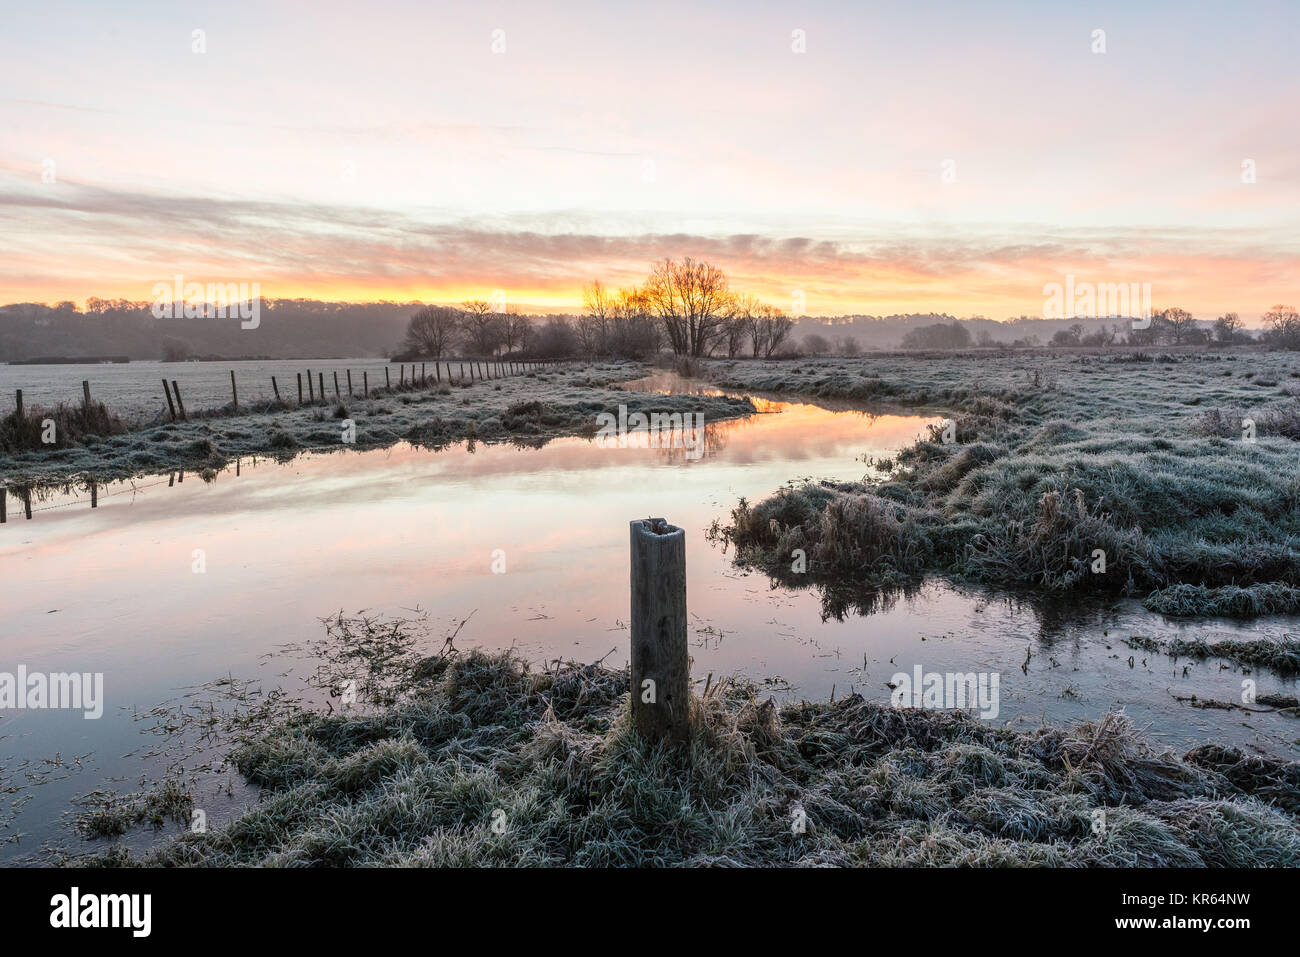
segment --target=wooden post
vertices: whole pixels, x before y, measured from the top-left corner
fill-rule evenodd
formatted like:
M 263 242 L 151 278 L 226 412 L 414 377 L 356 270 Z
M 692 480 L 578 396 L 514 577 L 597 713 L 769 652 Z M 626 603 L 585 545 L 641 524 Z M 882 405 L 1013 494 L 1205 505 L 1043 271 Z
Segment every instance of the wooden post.
M 460 380 L 463 381 L 465 377 L 465 368 L 463 362 L 459 364 Z
M 20 494 L 23 502 L 25 517 L 27 520 L 31 520 L 32 516 L 31 501 L 31 494 L 30 489 L 24 489 Z
M 320 399 L 322 403 L 326 401 L 326 396 L 324 387 L 323 372 L 318 372 Z
M 232 389 L 232 403 L 234 411 L 238 411 L 238 403 L 236 379 L 234 369 L 230 370 L 230 374 Z
M 384 365 L 386 388 L 391 391 L 391 385 L 389 369 L 388 365 Z
M 421 385 L 423 386 L 427 385 L 427 368 L 426 363 L 421 363 Z
M 88 380 L 83 380 L 82 384 L 83 386 L 84 405 L 88 409 L 91 403 L 91 394 Z
M 352 382 L 350 368 L 346 372 L 347 385 L 349 393 L 349 398 L 353 397 L 353 386 Z
M 297 373 L 298 401 L 300 407 L 303 403 L 302 380 L 302 373 Z
M 307 369 L 307 380 L 310 402 L 315 403 L 315 395 L 313 383 L 311 376 L 310 369 Z
M 401 364 L 399 368 L 399 387 L 406 385 L 404 376 L 405 368 L 404 364 Z
M 435 362 L 435 380 L 436 384 L 441 382 L 440 369 L 441 362 Z
M 0 486 L 0 523 L 6 523 L 7 521 L 6 501 L 7 495 L 7 491 L 5 487 Z
M 364 395 L 368 398 L 369 397 L 368 380 L 368 371 L 363 370 L 363 391 Z
M 181 394 L 180 395 L 178 384 L 176 380 L 172 380 L 172 387 L 179 410 L 182 421 L 187 421 L 187 417 Z
M 169 409 L 171 421 L 176 421 L 176 409 L 167 380 L 163 377 L 162 382 Z
M 280 393 L 279 393 L 277 381 L 275 376 L 271 376 L 272 380 L 273 389 L 275 396 L 277 402 L 281 401 Z
M 334 386 L 336 394 L 336 400 L 340 399 L 340 392 L 338 374 L 336 369 L 333 373 Z
M 650 741 L 683 742 L 690 736 L 691 703 L 688 645 L 684 531 L 658 518 L 630 522 L 631 646 L 631 706 L 633 725 L 640 735 Z
M 17 417 L 21 420 L 24 415 L 23 393 L 21 389 L 17 389 L 16 392 L 16 399 Z

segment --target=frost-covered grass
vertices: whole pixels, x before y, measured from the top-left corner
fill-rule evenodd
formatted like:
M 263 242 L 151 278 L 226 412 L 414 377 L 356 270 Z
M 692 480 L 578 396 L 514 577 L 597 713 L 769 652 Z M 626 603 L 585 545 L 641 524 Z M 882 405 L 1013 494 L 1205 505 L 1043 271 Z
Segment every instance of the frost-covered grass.
M 81 436 L 69 445 L 0 454 L 0 478 L 14 490 L 35 485 L 55 486 L 86 477 L 100 482 L 179 469 L 194 470 L 217 469 L 240 456 L 265 455 L 288 458 L 302 451 L 375 449 L 403 441 L 436 448 L 461 440 L 539 444 L 558 435 L 595 434 L 599 412 L 616 412 L 620 402 L 639 412 L 702 412 L 707 423 L 754 412 L 748 400 L 719 397 L 671 396 L 626 392 L 610 387 L 644 375 L 647 367 L 636 363 L 603 363 L 586 366 L 577 365 L 504 378 L 372 391 L 371 397 L 302 406 L 272 401 L 206 410 L 188 410 L 190 422 L 146 421 L 118 434 Z M 355 442 L 344 442 L 344 423 L 350 420 L 355 426 Z
M 941 427 L 887 463 L 889 471 L 846 486 L 801 485 L 754 504 L 742 502 L 719 535 L 735 545 L 740 558 L 784 576 L 793 548 L 803 548 L 810 558 L 809 577 L 828 587 L 891 585 L 900 577 L 936 572 L 979 583 L 1043 593 L 1100 592 L 1148 597 L 1150 608 L 1168 614 L 1242 616 L 1300 610 L 1300 357 L 1285 353 L 1203 354 L 1161 357 L 1105 356 L 1031 357 L 869 357 L 815 361 L 711 363 L 705 372 L 722 387 L 877 401 L 942 411 L 951 417 L 955 441 L 946 442 Z
M 228 760 L 262 791 L 258 802 L 225 825 L 170 838 L 141 855 L 114 844 L 89 863 L 197 866 L 532 865 L 558 866 L 735 865 L 770 866 L 1058 865 L 1079 866 L 1300 866 L 1300 764 L 1202 746 L 1181 757 L 1154 751 L 1121 713 L 1111 713 L 1094 723 L 1020 731 L 997 728 L 962 713 L 896 709 L 855 695 L 831 703 L 775 705 L 744 681 L 715 682 L 694 704 L 694 740 L 678 749 L 646 745 L 628 724 L 628 671 L 569 663 L 534 672 L 515 655 L 473 652 L 414 657 L 407 624 L 338 618 L 333 637 L 384 665 L 394 682 L 367 675 L 368 706 L 342 713 L 280 703 L 236 722 Z M 185 805 L 173 794 L 166 807 Z

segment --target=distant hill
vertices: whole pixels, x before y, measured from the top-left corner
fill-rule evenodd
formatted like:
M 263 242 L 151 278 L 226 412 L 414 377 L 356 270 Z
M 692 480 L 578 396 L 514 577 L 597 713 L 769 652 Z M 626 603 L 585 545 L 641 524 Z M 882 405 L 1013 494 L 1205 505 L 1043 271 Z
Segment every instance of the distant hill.
M 156 319 L 148 303 L 92 301 L 98 308 L 82 312 L 65 303 L 62 308 L 30 303 L 0 306 L 0 360 L 5 362 L 47 356 L 125 356 L 135 359 L 210 357 L 235 358 L 349 357 L 384 356 L 402 339 L 408 319 L 419 304 L 383 302 L 359 304 L 285 299 L 262 301 L 258 328 L 242 329 L 239 318 Z

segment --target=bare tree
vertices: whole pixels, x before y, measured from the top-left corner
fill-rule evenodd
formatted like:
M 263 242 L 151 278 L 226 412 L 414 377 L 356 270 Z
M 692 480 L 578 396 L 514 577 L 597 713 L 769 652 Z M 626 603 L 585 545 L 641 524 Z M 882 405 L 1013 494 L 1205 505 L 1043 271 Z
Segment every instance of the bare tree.
M 1300 315 L 1294 307 L 1285 305 L 1275 305 L 1262 316 L 1270 340 L 1285 348 L 1292 349 L 1300 348 Z
M 501 319 L 500 324 L 501 341 L 507 352 L 512 352 L 518 349 L 523 349 L 532 331 L 532 326 L 528 318 L 522 315 L 517 308 L 512 306 Z
M 1178 307 L 1174 307 L 1163 311 L 1163 317 L 1173 338 L 1175 344 L 1181 344 L 1195 327 L 1195 318 L 1188 312 Z
M 1216 319 L 1214 325 L 1215 338 L 1221 343 L 1230 344 L 1235 340 L 1242 327 L 1238 314 L 1234 312 L 1228 312 Z
M 406 350 L 424 357 L 439 359 L 450 353 L 454 338 L 460 331 L 463 317 L 459 310 L 446 306 L 426 306 L 417 311 L 409 320 L 404 345 Z
M 676 355 L 699 357 L 709 355 L 722 337 L 730 299 L 726 276 L 716 267 L 687 257 L 680 262 L 666 259 L 654 267 L 644 290 L 651 309 L 661 322 L 671 347 Z
M 634 288 L 619 290 L 609 314 L 607 347 L 612 354 L 626 358 L 641 359 L 658 352 L 662 341 L 660 329 L 650 311 L 648 299 L 642 290 Z
M 491 304 L 482 300 L 473 300 L 462 303 L 464 314 L 462 326 L 466 344 L 474 354 L 481 356 L 493 355 L 500 345 L 502 340 L 501 332 L 502 316 L 494 312 Z
M 756 358 L 770 358 L 790 336 L 793 328 L 793 321 L 787 317 L 779 310 L 747 294 L 735 298 L 733 308 L 735 312 L 744 317 L 751 345 L 752 355 Z

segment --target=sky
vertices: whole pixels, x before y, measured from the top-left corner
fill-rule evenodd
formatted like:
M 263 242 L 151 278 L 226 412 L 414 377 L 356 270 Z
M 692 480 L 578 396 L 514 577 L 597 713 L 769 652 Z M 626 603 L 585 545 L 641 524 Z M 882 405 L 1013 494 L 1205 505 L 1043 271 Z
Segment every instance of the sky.
M 1270 305 L 1300 301 L 1300 78 L 1295 66 L 1298 2 L 1169 3 L 848 3 L 406 2 L 21 2 L 6 0 L 0 35 L 0 302 L 123 298 L 148 301 L 157 282 L 256 283 L 264 297 L 454 302 L 496 296 L 527 311 L 577 309 L 583 283 L 638 284 L 658 259 L 694 256 L 724 268 L 735 288 L 811 315 L 935 312 L 996 318 L 1043 313 L 1047 283 L 1149 283 L 1155 309 L 1178 305 L 1205 319 L 1233 310 L 1253 325 Z

